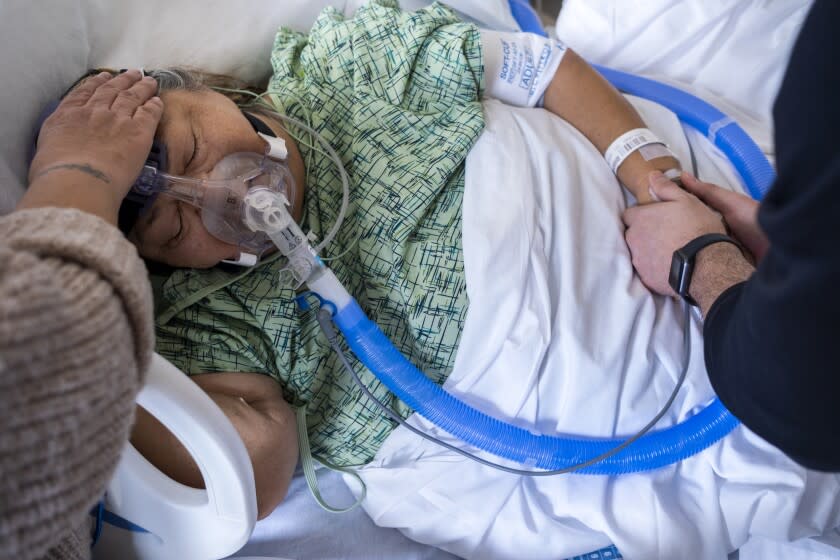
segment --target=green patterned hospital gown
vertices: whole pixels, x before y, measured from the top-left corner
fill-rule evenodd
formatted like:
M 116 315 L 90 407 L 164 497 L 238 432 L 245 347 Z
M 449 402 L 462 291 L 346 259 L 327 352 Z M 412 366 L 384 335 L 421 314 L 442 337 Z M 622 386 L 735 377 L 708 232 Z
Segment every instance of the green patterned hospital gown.
M 461 215 L 465 157 L 484 126 L 480 98 L 484 76 L 477 29 L 459 21 L 449 9 L 437 4 L 414 13 L 400 12 L 394 4 L 380 0 L 361 8 L 351 20 L 329 8 L 322 13 L 308 36 L 284 29 L 278 32 L 271 57 L 274 73 L 269 87 L 280 110 L 309 123 L 337 150 L 351 178 L 350 204 L 346 222 L 323 256 L 339 258 L 328 263 L 345 286 L 406 357 L 439 384 L 451 372 L 467 307 L 461 236 Z M 297 311 L 293 291 L 277 284 L 283 258 L 274 258 L 250 271 L 178 270 L 165 282 L 158 308 L 157 351 L 186 372 L 256 372 L 270 375 L 282 385 L 284 397 L 294 406 L 305 406 L 313 454 L 343 466 L 368 463 L 395 425 L 365 397 L 325 342 L 313 313 Z M 308 168 L 303 229 L 323 236 L 333 224 L 341 201 L 341 183 L 333 162 L 300 143 Z M 374 394 L 407 416 L 409 412 L 354 357 L 351 362 Z

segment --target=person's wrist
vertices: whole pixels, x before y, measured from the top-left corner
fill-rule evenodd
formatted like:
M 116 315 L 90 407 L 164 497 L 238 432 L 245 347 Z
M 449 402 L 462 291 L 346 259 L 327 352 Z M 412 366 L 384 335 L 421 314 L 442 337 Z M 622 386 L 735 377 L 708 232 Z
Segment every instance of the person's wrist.
M 698 304 L 704 317 L 711 306 L 721 293 L 733 285 L 746 280 L 753 274 L 754 268 L 737 246 L 726 242 L 718 242 L 705 247 L 696 254 L 694 265 L 694 270 L 689 288 L 689 294 Z
M 39 175 L 34 178 L 17 208 L 56 207 L 75 208 L 98 216 L 115 225 L 122 199 L 109 182 L 94 179 L 86 173 L 73 168 L 58 169 Z
M 619 177 L 640 203 L 654 202 L 656 200 L 650 196 L 650 177 L 651 173 L 658 171 L 664 174 L 670 170 L 681 169 L 679 161 L 672 157 L 662 157 L 647 161 L 642 158 L 640 154 L 636 153 L 628 157 L 629 163 L 625 168 L 624 164 L 619 169 Z M 676 180 L 680 177 L 668 178 L 682 187 L 681 183 Z

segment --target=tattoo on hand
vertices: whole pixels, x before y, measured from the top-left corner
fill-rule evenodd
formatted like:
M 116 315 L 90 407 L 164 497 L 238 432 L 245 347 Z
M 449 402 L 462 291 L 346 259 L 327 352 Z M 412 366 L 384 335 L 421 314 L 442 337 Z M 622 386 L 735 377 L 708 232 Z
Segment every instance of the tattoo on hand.
M 59 164 L 48 168 L 47 168 L 38 173 L 33 179 L 37 179 L 57 170 L 67 169 L 80 171 L 89 175 L 96 179 L 108 184 L 111 182 L 107 174 L 87 164 Z

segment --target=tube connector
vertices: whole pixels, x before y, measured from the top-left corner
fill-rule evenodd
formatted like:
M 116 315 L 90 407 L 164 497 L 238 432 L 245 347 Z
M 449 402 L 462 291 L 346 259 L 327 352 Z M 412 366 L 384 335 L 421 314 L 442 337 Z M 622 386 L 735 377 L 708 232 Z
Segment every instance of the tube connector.
M 251 230 L 265 233 L 288 260 L 288 264 L 280 272 L 280 279 L 282 283 L 296 289 L 309 279 L 316 270 L 322 266 L 306 236 L 288 211 L 289 202 L 284 195 L 265 188 L 256 187 L 250 190 L 244 198 L 244 221 Z

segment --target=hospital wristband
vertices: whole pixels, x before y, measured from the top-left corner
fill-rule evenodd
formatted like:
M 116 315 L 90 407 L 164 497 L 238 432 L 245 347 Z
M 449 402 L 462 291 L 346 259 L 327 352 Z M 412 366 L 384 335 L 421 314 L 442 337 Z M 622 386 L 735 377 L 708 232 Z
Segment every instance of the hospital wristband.
M 647 128 L 637 128 L 626 132 L 614 140 L 605 152 L 604 157 L 613 172 L 617 175 L 619 167 L 633 152 L 639 151 L 643 158 L 647 161 L 661 157 L 675 157 L 666 144 Z

